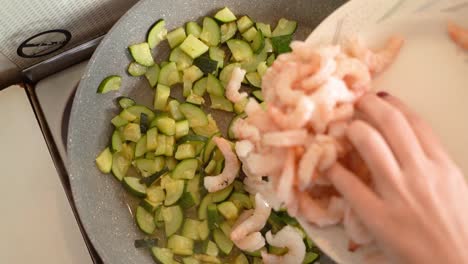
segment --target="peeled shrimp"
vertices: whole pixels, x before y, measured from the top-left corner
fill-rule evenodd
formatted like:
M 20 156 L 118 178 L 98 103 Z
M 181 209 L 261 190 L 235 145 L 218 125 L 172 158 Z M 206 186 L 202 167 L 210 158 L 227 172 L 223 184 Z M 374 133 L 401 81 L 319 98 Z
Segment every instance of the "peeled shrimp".
M 268 108 L 270 116 L 275 122 L 279 126 L 284 129 L 295 129 L 302 128 L 311 118 L 313 114 L 315 107 L 314 103 L 310 99 L 306 97 L 302 97 L 297 104 L 293 111 L 287 114 L 283 113 L 282 111 L 277 108 L 273 106 Z
M 328 142 L 323 144 L 322 145 L 322 149 L 323 151 L 317 168 L 319 172 L 322 172 L 326 170 L 332 166 L 336 162 L 337 158 L 337 149 L 334 142 Z
M 249 252 L 255 251 L 261 248 L 265 245 L 265 240 L 261 234 L 260 232 L 253 232 L 245 237 L 237 240 L 233 240 L 234 244 L 239 248 L 242 250 L 251 251 Z M 236 228 L 241 223 L 253 215 L 254 211 L 253 209 L 249 210 L 245 210 L 238 218 L 236 222 L 233 227 L 233 229 Z
M 252 153 L 247 157 L 247 161 L 245 164 L 250 172 L 252 174 L 260 177 L 268 175 L 277 170 L 279 170 L 283 167 L 284 154 L 278 153 L 266 153 L 264 154 Z
M 243 162 L 245 162 L 249 154 L 254 150 L 254 146 L 253 143 L 248 140 L 241 140 L 236 142 L 235 147 L 236 153 L 239 159 Z
M 275 90 L 280 101 L 287 105 L 295 105 L 300 99 L 303 95 L 303 93 L 297 90 L 293 90 L 292 87 L 298 75 L 297 66 L 295 63 L 287 63 L 282 67 L 284 67 L 282 72 L 276 78 Z
M 372 74 L 377 74 L 383 71 L 394 61 L 398 54 L 404 42 L 404 38 L 397 36 L 393 36 L 387 40 L 385 47 L 379 51 L 376 52 L 372 51 L 368 48 L 362 43 L 362 39 L 356 38 L 350 40 L 348 48 L 351 55 L 357 58 L 367 65 Z
M 226 96 L 231 102 L 236 103 L 240 101 L 248 96 L 246 92 L 239 93 L 239 89 L 241 88 L 241 84 L 243 80 L 246 73 L 247 72 L 239 67 L 235 67 L 232 72 L 232 74 L 226 88 Z
M 344 216 L 343 224 L 346 233 L 353 242 L 359 245 L 364 245 L 368 244 L 372 242 L 373 238 L 365 227 L 360 221 L 350 207 L 347 207 Z
M 249 217 L 243 221 L 238 224 L 231 232 L 230 237 L 233 241 L 238 241 L 243 238 L 252 233 L 260 231 L 264 227 L 269 216 L 271 212 L 271 208 L 264 199 L 261 194 L 257 193 L 255 196 L 255 208 L 253 214 Z
M 230 144 L 226 139 L 220 137 L 216 137 L 213 139 L 217 146 L 224 156 L 225 160 L 225 165 L 223 170 L 221 174 L 214 176 L 208 176 L 204 177 L 204 185 L 208 192 L 215 192 L 223 189 L 229 185 L 234 181 L 238 174 L 240 168 L 240 164 L 235 153 L 233 151 Z
M 302 88 L 307 91 L 315 90 L 319 86 L 326 82 L 336 69 L 337 65 L 336 64 L 335 57 L 340 51 L 339 46 L 333 46 L 329 47 L 322 48 L 319 52 L 321 58 L 320 65 L 320 69 L 314 74 L 308 78 L 302 80 L 301 85 Z
M 253 142 L 256 142 L 260 140 L 260 132 L 257 127 L 250 124 L 245 120 L 241 118 L 239 118 L 233 125 L 233 126 L 232 130 L 237 139 L 238 138 L 243 139 L 247 139 Z
M 317 143 L 313 143 L 309 145 L 306 151 L 302 157 L 299 163 L 298 171 L 299 187 L 300 190 L 304 190 L 309 187 L 314 176 L 314 173 L 322 155 L 322 149 Z
M 276 146 L 287 147 L 299 145 L 303 145 L 304 142 L 307 138 L 307 130 L 303 129 L 298 129 L 294 130 L 290 130 L 282 132 L 271 132 L 263 134 L 262 142 L 264 145 L 271 146 Z
M 364 63 L 359 60 L 355 58 L 351 58 L 347 56 L 342 57 L 337 59 L 337 68 L 334 74 L 338 79 L 343 79 L 350 89 L 357 91 L 364 90 L 368 90 L 371 82 L 371 76 L 368 67 Z
M 468 50 L 468 29 L 463 28 L 460 26 L 450 21 L 447 26 L 448 33 L 452 40 L 462 48 L 466 50 Z
M 271 208 L 275 210 L 280 210 L 283 204 L 276 194 L 275 190 L 271 181 L 265 181 L 260 178 L 256 178 L 246 177 L 243 182 L 244 182 L 246 191 L 252 194 L 257 194 L 257 193 L 261 194 L 264 199 Z
M 287 253 L 281 256 L 269 254 L 265 251 L 261 251 L 263 262 L 267 264 L 280 264 L 284 263 L 293 264 L 299 264 L 303 261 L 305 256 L 306 250 L 302 237 L 298 230 L 288 225 L 284 227 L 274 235 L 269 230 L 266 234 L 266 239 L 269 245 L 280 247 L 285 247 L 289 250 Z
M 290 149 L 288 152 L 281 175 L 278 185 L 277 194 L 278 192 L 278 198 L 283 201 L 287 205 L 293 202 L 291 201 L 294 183 L 294 177 L 296 173 L 295 168 L 295 155 L 294 150 Z
M 333 110 L 332 115 L 330 122 L 340 121 L 344 121 L 349 120 L 353 117 L 354 113 L 354 106 L 350 103 L 345 103 L 347 104 L 343 104 L 337 107 Z
M 334 225 L 339 223 L 343 219 L 344 209 L 345 205 L 343 200 L 334 196 L 328 202 L 325 200 L 317 200 L 310 197 L 308 193 L 302 191 L 299 195 L 299 206 L 302 216 L 309 222 L 315 224 L 320 227 L 324 227 Z

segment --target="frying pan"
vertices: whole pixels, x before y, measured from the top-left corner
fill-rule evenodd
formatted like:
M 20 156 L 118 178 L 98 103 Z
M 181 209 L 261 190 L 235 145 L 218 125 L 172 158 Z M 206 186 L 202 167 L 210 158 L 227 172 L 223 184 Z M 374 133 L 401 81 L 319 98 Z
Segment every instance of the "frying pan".
M 132 97 L 139 103 L 151 106 L 153 98 L 153 92 L 144 78 L 131 78 L 126 72 L 126 68 L 131 60 L 127 51 L 128 45 L 145 41 L 147 30 L 157 19 L 164 18 L 169 30 L 183 25 L 188 21 L 200 21 L 203 16 L 210 15 L 215 11 L 227 5 L 236 14 L 247 14 L 255 20 L 273 24 L 281 17 L 297 20 L 299 25 L 296 38 L 303 39 L 328 15 L 345 1 L 341 0 L 305 0 L 301 1 L 287 0 L 264 1 L 260 0 L 214 0 L 210 1 L 164 0 L 144 0 L 139 2 L 122 17 L 106 36 L 92 57 L 78 88 L 73 104 L 69 128 L 68 145 L 70 179 L 74 200 L 85 229 L 92 243 L 105 263 L 153 263 L 148 251 L 135 249 L 133 243 L 135 239 L 143 238 L 143 234 L 137 229 L 132 216 L 135 201 L 124 191 L 120 183 L 111 176 L 101 174 L 96 167 L 94 161 L 97 154 L 108 145 L 113 128 L 109 120 L 119 112 L 114 99 L 123 95 Z M 120 91 L 102 95 L 95 92 L 103 78 L 116 73 L 124 78 Z M 221 128 L 225 128 L 230 119 L 215 111 L 214 116 Z M 154 55 L 159 63 L 167 54 L 168 48 L 161 46 Z

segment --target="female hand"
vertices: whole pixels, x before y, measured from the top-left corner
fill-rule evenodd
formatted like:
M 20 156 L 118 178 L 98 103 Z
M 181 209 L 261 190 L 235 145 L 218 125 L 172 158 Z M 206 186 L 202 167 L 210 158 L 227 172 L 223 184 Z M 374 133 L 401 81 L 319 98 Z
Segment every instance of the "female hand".
M 364 184 L 351 172 L 337 164 L 329 170 L 327 175 L 355 212 L 362 222 L 372 234 L 379 247 L 390 261 L 398 263 L 468 263 L 468 188 L 462 173 L 448 155 L 430 127 L 398 99 L 386 93 L 382 92 L 377 94 L 367 94 L 357 103 L 357 109 L 362 115 L 362 120 L 356 120 L 350 126 L 347 132 L 347 136 L 364 160 L 371 171 L 374 190 Z

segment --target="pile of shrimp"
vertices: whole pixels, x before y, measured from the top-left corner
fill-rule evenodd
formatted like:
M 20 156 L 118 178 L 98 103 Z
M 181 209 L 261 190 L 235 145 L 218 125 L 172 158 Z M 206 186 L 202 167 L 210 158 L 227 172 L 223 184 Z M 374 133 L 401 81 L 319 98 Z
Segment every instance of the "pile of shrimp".
M 231 234 L 231 239 L 241 249 L 251 251 L 259 249 L 265 245 L 265 240 L 259 231 L 264 227 L 271 210 L 287 209 L 290 215 L 299 216 L 312 224 L 322 227 L 343 223 L 346 232 L 350 238 L 349 249 L 354 250 L 361 246 L 371 243 L 372 239 L 355 216 L 353 212 L 323 173 L 338 161 L 357 174 L 364 182 L 371 184 L 368 170 L 364 163 L 353 149 L 345 137 L 346 128 L 353 119 L 355 102 L 370 89 L 373 77 L 385 70 L 396 58 L 403 43 L 403 38 L 396 36 L 390 38 L 381 50 L 373 51 L 366 47 L 359 38 L 349 39 L 343 46 L 335 45 L 316 47 L 300 41 L 291 42 L 292 52 L 280 55 L 262 78 L 262 91 L 267 107 L 263 107 L 251 97 L 245 107 L 246 118 L 237 120 L 233 127 L 233 131 L 237 139 L 235 151 L 242 164 L 242 169 L 245 175 L 244 181 L 247 191 L 255 195 L 256 206 L 254 210 L 243 212 Z M 288 254 L 277 256 L 262 252 L 264 263 L 300 263 L 304 257 L 305 248 L 301 237 L 294 228 L 286 227 L 274 235 L 266 233 L 266 243 L 289 248 Z M 235 104 L 248 96 L 239 90 L 246 71 L 235 67 L 230 81 L 226 88 L 226 97 Z

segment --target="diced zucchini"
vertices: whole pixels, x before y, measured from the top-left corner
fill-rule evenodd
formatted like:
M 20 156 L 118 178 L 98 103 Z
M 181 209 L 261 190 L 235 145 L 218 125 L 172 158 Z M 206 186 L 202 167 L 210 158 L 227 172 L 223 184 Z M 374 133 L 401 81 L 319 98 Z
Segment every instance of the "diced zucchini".
M 121 151 L 123 142 L 121 134 L 118 130 L 114 130 L 113 135 L 112 133 L 111 143 L 112 149 L 114 152 L 118 152 Z
M 204 143 L 208 141 L 208 138 L 204 137 L 205 136 L 193 135 L 188 135 L 178 140 L 178 142 L 179 144 L 184 143 L 199 142 Z
M 256 54 L 261 52 L 265 46 L 265 39 L 263 34 L 262 31 L 259 30 L 255 33 L 257 34 L 253 37 L 251 45 L 252 49 Z
M 173 169 L 177 166 L 178 162 L 174 157 L 166 157 L 166 164 L 170 171 L 171 170 L 175 170 Z
M 236 39 L 232 39 L 227 41 L 227 44 L 232 53 L 233 56 L 236 61 L 244 61 L 249 59 L 253 57 L 253 53 L 252 49 L 248 43 L 242 40 Z
M 207 141 L 203 154 L 203 159 L 202 159 L 205 164 L 210 161 L 211 157 L 211 156 L 213 152 L 217 147 L 217 146 L 213 139 L 215 136 L 219 136 L 219 134 L 215 134 L 210 137 L 211 138 Z
M 155 87 L 158 81 L 160 70 L 160 69 L 159 65 L 155 64 L 152 66 L 147 68 L 145 75 L 151 87 Z
M 219 229 L 215 229 L 213 232 L 213 238 L 215 242 L 219 248 L 223 253 L 227 255 L 230 254 L 230 253 L 233 248 L 233 242 Z
M 233 202 L 229 201 L 226 201 L 218 205 L 218 210 L 223 217 L 228 220 L 232 220 L 237 219 L 239 212 L 238 208 L 237 208 Z
M 219 252 L 219 250 L 216 244 L 210 240 L 209 240 L 205 242 L 205 250 L 204 250 L 207 255 L 215 257 L 218 256 Z
M 271 26 L 268 24 L 263 23 L 259 22 L 257 22 L 256 25 L 257 29 L 262 32 L 264 36 L 270 38 L 272 33 L 271 30 Z
M 192 22 L 187 22 L 186 27 L 186 31 L 187 35 L 192 35 L 197 38 L 198 38 L 202 31 L 202 29 L 200 25 L 198 23 L 191 21 Z
M 176 206 L 164 207 L 162 209 L 162 216 L 164 220 L 165 226 L 165 232 L 166 236 L 170 236 L 177 232 L 182 225 L 183 221 L 183 212 L 180 206 L 174 205 Z
M 249 82 L 249 83 L 255 87 L 260 88 L 261 88 L 261 80 L 262 82 L 260 75 L 256 72 L 251 72 L 246 74 L 246 78 Z
M 155 155 L 157 156 L 164 155 L 166 151 L 165 149 L 166 147 L 166 136 L 161 134 L 158 134 L 157 139 L 157 147 L 155 151 Z
M 131 62 L 128 67 L 127 70 L 130 75 L 136 77 L 141 76 L 145 74 L 147 70 L 147 67 L 141 65 L 135 62 Z
M 112 167 L 111 169 L 113 174 L 117 180 L 122 181 L 122 180 L 126 174 L 131 164 L 130 160 L 125 157 L 121 152 L 115 152 L 112 157 Z
M 204 43 L 198 39 L 198 38 L 191 34 L 182 42 L 181 46 L 180 44 L 180 49 L 184 51 L 189 57 L 193 59 L 197 58 L 206 52 L 207 52 L 209 47 Z
M 164 155 L 168 157 L 172 157 L 174 153 L 174 150 L 175 140 L 174 136 L 167 136 L 166 139 L 166 144 L 165 153 Z M 175 128 L 175 125 L 174 123 L 174 127 Z M 174 131 L 176 130 L 174 129 Z
M 141 197 L 142 198 L 146 197 L 146 185 L 140 183 L 139 178 L 133 177 L 123 177 L 123 181 L 122 181 L 125 188 L 132 194 L 137 197 Z
M 118 90 L 120 89 L 122 80 L 120 76 L 116 75 L 113 75 L 106 77 L 100 84 L 98 87 L 97 92 L 103 94 L 111 91 Z
M 229 185 L 223 189 L 216 192 L 211 193 L 212 197 L 212 201 L 215 203 L 218 203 L 224 201 L 228 198 L 231 193 L 233 189 L 233 184 L 231 184 Z
M 182 180 L 175 180 L 170 182 L 165 185 L 166 195 L 164 202 L 164 205 L 169 206 L 175 204 L 181 197 L 184 192 L 185 184 L 186 183 Z
M 148 116 L 144 113 L 143 112 L 140 116 L 140 129 L 141 133 L 146 133 L 148 129 L 149 122 L 148 121 Z
M 234 260 L 233 264 L 249 264 L 249 262 L 246 256 L 242 253 L 238 255 Z
M 214 60 L 211 59 L 208 54 L 205 54 L 199 57 L 194 60 L 194 65 L 195 65 L 201 69 L 204 74 L 209 74 L 213 73 L 217 70 L 218 66 L 218 62 Z
M 125 143 L 122 145 L 122 149 L 120 153 L 129 161 L 133 160 L 134 158 L 135 149 L 136 147 L 136 143 L 132 142 L 128 142 L 130 143 Z
M 266 72 L 268 68 L 266 61 L 264 62 L 263 62 L 259 64 L 258 63 L 257 70 L 258 73 L 259 75 L 261 79 Z
M 191 179 L 187 181 L 186 192 L 192 194 L 191 197 L 196 205 L 199 205 L 200 203 L 200 181 L 201 177 L 200 174 L 197 174 Z
M 207 175 L 212 175 L 212 173 L 216 167 L 216 162 L 215 160 L 211 160 L 207 165 L 204 170 Z
M 205 113 L 198 107 L 192 104 L 186 103 L 184 103 L 179 106 L 180 111 L 184 114 L 184 115 L 187 119 L 190 125 L 190 127 L 197 127 L 206 126 L 208 123 L 208 119 Z
M 204 220 L 200 222 L 198 226 L 198 233 L 201 240 L 206 240 L 208 237 L 210 233 L 210 230 L 208 226 L 208 221 L 206 220 Z
M 165 39 L 167 34 L 167 30 L 165 26 L 165 21 L 162 19 L 160 19 L 152 26 L 148 33 L 147 37 L 147 41 L 149 45 L 150 48 L 155 48 L 161 41 Z
M 150 248 L 155 247 L 158 243 L 158 239 L 156 238 L 146 238 L 142 239 L 138 239 L 134 241 L 134 244 L 135 248 Z
M 219 129 L 216 123 L 211 114 L 210 113 L 207 117 L 208 121 L 208 124 L 204 126 L 194 127 L 192 127 L 193 131 L 198 135 L 200 135 L 206 137 L 210 137 L 214 134 L 219 132 Z
M 207 217 L 209 229 L 212 230 L 218 227 L 218 223 L 220 222 L 220 218 L 216 204 L 209 204 L 207 207 Z
M 97 157 L 95 161 L 98 168 L 102 173 L 110 173 L 112 168 L 112 161 L 113 159 L 112 154 L 109 148 L 108 147 L 102 151 Z
M 211 74 L 208 74 L 207 81 L 207 92 L 212 95 L 221 96 L 223 96 L 225 91 L 224 92 L 224 88 L 221 83 L 216 77 Z
M 220 226 L 220 228 L 225 235 L 225 236 L 230 237 L 230 236 L 232 229 L 231 225 L 226 221 L 222 222 L 219 226 Z
M 249 59 L 248 59 L 241 63 L 241 68 L 247 71 L 247 73 L 256 71 L 258 65 L 263 62 L 267 59 L 267 53 L 265 47 L 267 46 L 265 46 L 263 50 L 259 53 L 254 55 Z
M 173 254 L 188 256 L 193 254 L 193 250 L 194 242 L 192 239 L 182 236 L 174 234 L 168 238 L 167 247 L 172 250 Z
M 198 160 L 196 159 L 186 159 L 177 164 L 172 173 L 172 177 L 175 179 L 192 179 L 195 175 L 196 170 L 197 172 L 198 166 Z
M 222 68 L 223 67 L 225 54 L 224 50 L 218 47 L 210 47 L 209 52 L 210 59 L 211 59 L 218 62 L 218 68 Z
M 284 35 L 282 36 L 272 37 L 271 40 L 274 52 L 277 54 L 279 54 L 286 53 L 291 51 L 290 44 L 292 40 L 292 35 Z
M 207 81 L 207 77 L 205 77 L 195 82 L 192 91 L 193 93 L 199 96 L 203 96 L 205 94 Z
M 147 151 L 147 136 L 145 135 L 143 135 L 137 143 L 135 151 L 135 157 L 138 158 L 144 155 Z
M 257 30 L 255 27 L 250 27 L 249 29 L 242 33 L 242 36 L 246 41 L 251 42 L 252 42 L 255 37 L 256 36 L 258 31 Z
M 217 175 L 221 173 L 222 171 L 222 169 L 224 165 L 224 157 L 222 160 L 218 161 L 217 160 L 216 166 L 213 172 L 214 175 Z
M 158 80 L 158 83 L 161 84 L 168 86 L 172 86 L 173 85 L 181 82 L 181 77 L 176 64 L 175 62 L 169 62 L 169 63 L 165 65 L 161 68 Z
M 195 204 L 196 206 L 196 199 L 200 199 L 195 196 L 199 194 L 198 193 L 194 193 L 187 191 L 185 191 L 180 200 L 179 203 L 182 208 L 187 209 L 193 207 Z
M 215 14 L 214 18 L 221 22 L 226 23 L 234 21 L 237 19 L 235 15 L 233 13 L 228 7 L 224 7 L 224 8 L 220 10 Z
M 147 188 L 147 199 L 154 203 L 156 203 L 158 204 L 163 202 L 165 198 L 165 194 L 161 186 L 151 186 Z
M 123 130 L 123 138 L 126 140 L 134 142 L 138 142 L 138 141 L 141 137 L 140 125 L 134 123 L 130 123 L 126 125 Z
M 221 35 L 220 28 L 218 24 L 217 24 L 215 20 L 209 17 L 204 17 L 203 22 L 203 28 L 199 38 L 209 46 L 216 46 L 220 43 Z
M 252 95 L 260 102 L 263 102 L 264 100 L 264 98 L 261 90 L 254 90 L 256 91 L 252 91 Z
M 267 66 L 271 66 L 275 60 L 276 58 L 275 54 L 271 54 L 270 57 L 269 55 L 266 61 Z
M 147 147 L 146 145 L 147 151 L 155 151 L 157 147 L 157 145 L 158 131 L 156 127 L 152 127 L 154 128 L 150 128 L 147 132 Z
M 318 259 L 320 255 L 314 252 L 307 252 L 302 263 L 303 264 L 309 264 L 313 263 Z
M 166 135 L 171 136 L 175 135 L 175 120 L 169 117 L 165 116 L 159 116 L 154 119 L 153 124 L 157 126 L 158 131 Z
M 166 168 L 162 168 L 164 165 L 164 159 L 161 157 L 156 157 L 153 161 L 153 162 L 155 169 L 156 172 L 153 174 L 140 179 L 140 183 L 142 183 L 148 186 L 150 186 L 163 175 L 167 173 L 168 169 Z
M 148 121 L 151 121 L 154 117 L 155 115 L 153 111 L 147 107 L 142 105 L 135 105 L 127 108 L 122 111 L 121 115 L 126 111 L 130 114 L 136 117 L 135 121 L 136 119 L 139 123 L 139 119 L 140 119 L 142 113 L 146 114 L 148 118 Z
M 243 193 L 237 192 L 233 192 L 229 199 L 229 201 L 231 201 L 235 204 L 238 209 L 249 209 L 253 208 L 252 203 L 252 202 L 249 197 L 249 196 Z
M 180 103 L 177 100 L 173 99 L 171 100 L 170 100 L 167 106 L 170 114 L 173 119 L 177 121 L 184 119 L 184 117 L 182 113 L 180 112 L 179 107 Z
M 156 90 L 154 100 L 154 108 L 157 110 L 164 110 L 166 109 L 167 101 L 170 95 L 170 87 L 167 86 L 162 84 L 158 84 Z
M 135 218 L 137 225 L 140 229 L 142 231 L 147 234 L 152 234 L 156 228 L 153 214 L 144 209 L 142 206 L 138 206 L 136 210 L 135 217 Z
M 202 254 L 197 254 L 193 256 L 195 257 L 194 258 L 204 263 L 221 264 L 221 261 L 217 258 L 216 257 Z
M 153 257 L 156 262 L 160 262 L 163 264 L 173 264 L 174 262 L 173 258 L 173 254 L 171 250 L 166 248 L 153 247 L 151 250 L 152 254 Z
M 221 33 L 221 43 L 225 43 L 228 40 L 234 37 L 237 31 L 237 26 L 236 22 L 232 22 L 228 23 L 221 25 L 220 29 Z
M 212 94 L 210 94 L 211 106 L 209 106 L 213 109 L 216 109 L 225 111 L 229 112 L 233 112 L 233 106 L 232 102 L 227 99 L 227 98 L 223 96 L 219 96 Z
M 203 77 L 203 72 L 197 66 L 193 65 L 183 71 L 183 80 L 186 81 L 193 83 Z
M 178 70 L 180 71 L 185 69 L 191 66 L 193 62 L 193 59 L 182 50 L 181 47 L 176 47 L 176 48 L 172 50 L 170 54 L 169 61 L 174 62 L 175 62 Z
M 269 244 L 268 251 L 270 254 L 279 255 L 279 256 L 282 255 L 286 254 L 288 251 L 288 249 L 287 248 L 277 247 L 270 245 Z
M 206 219 L 207 217 L 207 207 L 211 204 L 213 204 L 212 197 L 212 195 L 211 194 L 207 194 L 202 200 L 198 209 L 198 218 L 202 220 Z
M 193 257 L 185 257 L 187 258 L 183 258 L 183 264 L 201 264 L 199 260 L 198 260 Z
M 243 113 L 246 106 L 249 100 L 248 98 L 243 98 L 243 99 L 239 101 L 234 104 L 234 109 L 235 113 L 239 114 Z
M 254 25 L 254 23 L 248 16 L 244 16 L 237 20 L 237 27 L 241 34 L 242 33 L 243 33 Z
M 118 115 L 114 117 L 111 121 L 112 124 L 117 128 L 123 127 L 123 126 L 127 125 L 129 121 L 128 120 L 124 118 L 119 115 Z
M 179 160 L 187 159 L 189 158 L 193 158 L 197 155 L 195 155 L 195 150 L 193 146 L 193 145 L 186 143 L 184 144 L 182 144 L 178 145 L 177 150 L 175 154 L 175 158 Z
M 186 98 L 186 102 L 189 103 L 193 104 L 200 105 L 204 104 L 205 102 L 204 98 L 195 94 L 191 91 L 189 96 Z
M 198 227 L 200 224 L 200 222 L 199 221 L 188 218 L 187 218 L 184 223 L 182 230 L 182 235 L 193 240 L 200 240 L 200 236 L 198 231 Z
M 176 121 L 175 128 L 175 138 L 178 139 L 186 135 L 188 135 L 190 128 L 189 129 L 189 124 L 188 120 L 182 120 L 177 122 Z
M 131 55 L 136 62 L 143 66 L 149 67 L 154 65 L 154 60 L 152 56 L 149 44 L 147 42 L 143 42 L 143 43 L 136 44 L 129 46 L 129 50 Z
M 176 47 L 180 44 L 186 39 L 186 35 L 185 31 L 183 27 L 180 27 L 172 31 L 167 34 L 167 39 L 169 44 L 172 49 Z
M 125 109 L 129 107 L 134 106 L 136 104 L 134 100 L 128 97 L 123 96 L 118 98 L 117 98 L 119 106 L 123 109 Z
M 297 27 L 297 23 L 296 21 L 288 20 L 284 18 L 282 18 L 278 21 L 277 25 L 273 31 L 271 35 L 273 37 L 288 35 L 291 35 L 296 31 Z
M 240 64 L 238 63 L 232 63 L 223 68 L 221 72 L 220 73 L 219 78 L 223 86 L 226 87 L 228 84 L 231 78 L 232 72 L 235 67 L 240 67 Z

